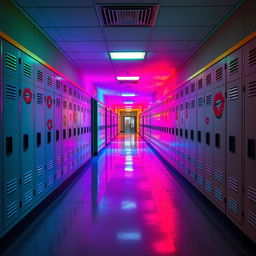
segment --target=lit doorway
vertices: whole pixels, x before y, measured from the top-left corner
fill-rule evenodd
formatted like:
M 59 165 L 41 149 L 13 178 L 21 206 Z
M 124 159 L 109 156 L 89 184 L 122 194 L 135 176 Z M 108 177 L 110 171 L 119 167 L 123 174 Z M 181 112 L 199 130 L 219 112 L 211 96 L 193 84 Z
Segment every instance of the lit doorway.
M 134 133 L 135 131 L 135 117 L 124 117 L 124 132 L 127 133 Z

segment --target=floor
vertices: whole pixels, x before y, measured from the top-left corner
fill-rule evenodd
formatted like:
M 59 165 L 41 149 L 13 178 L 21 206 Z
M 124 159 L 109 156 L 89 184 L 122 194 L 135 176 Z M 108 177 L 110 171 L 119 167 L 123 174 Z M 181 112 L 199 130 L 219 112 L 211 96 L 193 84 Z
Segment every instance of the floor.
M 82 255 L 95 256 L 149 256 L 184 255 L 188 256 L 235 255 L 246 255 L 224 228 L 214 219 L 177 179 L 170 174 L 166 167 L 139 135 L 131 134 L 121 134 L 96 158 L 85 169 L 67 190 L 54 202 L 46 210 L 23 234 L 4 255 L 41 256 L 64 255 L 78 256 Z

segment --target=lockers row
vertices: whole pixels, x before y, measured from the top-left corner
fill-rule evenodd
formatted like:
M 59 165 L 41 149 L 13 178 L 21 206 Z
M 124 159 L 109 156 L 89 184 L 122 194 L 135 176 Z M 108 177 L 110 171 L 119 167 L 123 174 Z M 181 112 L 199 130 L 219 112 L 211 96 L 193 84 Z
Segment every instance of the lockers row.
M 1 40 L 1 63 L 0 76 L 1 80 L 0 95 L 1 104 L 0 119 L 0 131 L 1 145 L 0 154 L 1 158 L 0 187 L 1 198 L 0 205 L 0 238 L 47 196 L 91 158 L 91 140 L 92 136 L 91 119 L 91 97 L 65 79 L 4 40 Z M 114 122 L 109 125 L 112 130 L 115 126 Z M 117 117 L 113 114 L 114 118 L 117 123 Z M 100 121 L 102 126 L 106 125 Z M 113 136 L 116 134 L 113 129 Z
M 173 91 L 163 100 L 157 102 L 145 110 L 140 117 L 140 134 L 179 172 L 206 196 L 243 231 L 254 241 L 256 241 L 256 151 L 256 117 L 254 112 L 256 108 L 256 39 L 254 39 L 197 76 Z

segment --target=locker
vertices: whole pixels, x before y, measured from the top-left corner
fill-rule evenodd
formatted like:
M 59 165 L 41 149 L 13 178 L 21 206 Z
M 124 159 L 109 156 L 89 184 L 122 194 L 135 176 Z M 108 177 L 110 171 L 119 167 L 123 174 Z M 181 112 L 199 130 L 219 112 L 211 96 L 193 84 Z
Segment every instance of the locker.
M 179 92 L 177 89 L 175 92 L 176 99 L 175 100 L 175 129 L 174 146 L 174 167 L 179 170 L 180 157 L 179 156 L 180 151 L 179 140 L 179 129 L 180 129 L 179 125 L 180 121 L 179 120 L 180 116 L 179 109 L 180 111 L 179 98 Z
M 190 102 L 190 90 L 189 83 L 186 83 L 184 86 L 184 109 L 184 169 L 186 177 L 189 178 L 190 172 L 190 145 L 189 147 L 190 141 L 189 135 L 190 129 L 190 123 L 189 119 L 190 117 L 190 108 L 189 110 Z
M 255 242 L 256 238 L 256 178 L 255 174 L 256 166 L 256 120 L 255 116 L 256 102 L 256 73 L 249 75 L 245 77 L 245 86 L 246 90 L 245 94 L 244 115 L 244 128 L 245 126 L 244 135 L 244 151 L 243 149 L 245 160 L 244 158 L 245 181 L 244 207 L 245 211 L 245 217 L 244 222 L 246 231 L 249 235 Z
M 39 87 L 35 87 L 35 119 L 34 117 L 35 123 L 35 173 L 36 195 L 36 199 L 40 201 L 43 197 L 45 193 L 45 189 L 46 185 L 45 180 L 46 175 L 45 170 L 45 152 L 46 130 L 45 111 L 46 103 L 44 99 L 45 99 L 45 92 L 44 88 Z
M 228 216 L 236 223 L 241 224 L 242 210 L 242 204 L 241 200 L 242 194 L 242 181 L 243 177 L 242 172 L 242 129 L 243 125 L 242 121 L 243 119 L 242 110 L 243 106 L 242 93 L 242 81 L 241 77 L 238 79 L 230 81 L 230 72 L 228 69 L 227 76 L 227 171 L 226 182 L 227 202 L 227 206 L 226 211 Z M 241 64 L 240 58 L 237 57 L 240 52 L 242 51 L 238 50 L 239 51 L 234 53 L 234 57 L 232 56 L 227 57 L 228 62 L 229 61 L 235 58 L 240 66 Z M 240 73 L 241 67 L 237 65 L 237 72 Z M 238 77 L 236 73 L 234 76 Z
M 4 171 L 3 162 L 3 155 L 4 155 L 2 146 L 1 148 L 0 146 L 0 238 L 3 232 L 3 169 Z M 2 125 L 3 121 L 3 91 L 2 72 L 2 54 L 0 56 L 0 122 Z M 1 124 L 0 127 L 0 145 L 3 145 L 3 128 Z M 0 38 L 0 52 L 2 53 L 2 48 L 3 42 Z
M 226 174 L 226 116 L 227 104 L 225 94 L 226 96 L 226 72 L 225 67 L 226 63 L 226 59 L 224 59 L 214 65 L 213 70 L 214 75 L 213 96 L 213 122 L 214 120 L 213 129 L 213 138 L 212 142 L 214 143 L 213 148 L 213 156 L 214 178 L 213 182 L 214 184 L 214 202 L 221 211 L 225 213 L 225 204 L 226 190 L 225 186 Z
M 35 168 L 34 163 L 35 151 L 35 139 L 34 132 L 35 100 L 34 96 L 35 94 L 33 81 L 34 67 L 35 62 L 30 57 L 23 53 L 21 53 L 21 75 L 20 86 L 21 92 L 20 113 L 21 117 L 20 119 L 21 123 L 20 132 L 20 144 L 21 174 L 21 180 L 22 184 L 21 189 L 21 193 L 22 211 L 23 213 L 33 206 L 35 198 L 34 199 L 35 192 L 34 194 Z
M 203 73 L 197 77 L 197 132 L 196 137 L 197 145 L 196 143 L 197 153 L 197 187 L 202 191 L 204 191 L 205 175 L 205 161 L 204 163 L 205 154 L 204 150 L 205 150 L 204 144 L 205 140 L 205 93 L 204 95 L 205 87 L 205 82 L 204 78 L 205 74 Z
M 179 167 L 180 171 L 184 176 L 185 174 L 185 138 L 184 140 L 185 134 L 184 130 L 185 114 L 185 109 L 186 105 L 185 104 L 186 102 L 184 98 L 184 86 L 182 86 L 179 91 L 180 102 L 179 105 Z

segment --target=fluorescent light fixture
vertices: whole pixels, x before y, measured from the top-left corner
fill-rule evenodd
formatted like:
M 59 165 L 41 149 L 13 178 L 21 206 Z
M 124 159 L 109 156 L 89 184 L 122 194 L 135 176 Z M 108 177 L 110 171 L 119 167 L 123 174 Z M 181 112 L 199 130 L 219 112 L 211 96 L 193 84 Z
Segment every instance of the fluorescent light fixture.
M 139 80 L 139 76 L 120 76 L 116 77 L 118 81 L 138 81 Z
M 133 104 L 133 101 L 124 101 L 124 104 Z
M 135 93 L 122 93 L 121 95 L 124 97 L 132 97 L 136 95 Z
M 112 60 L 143 60 L 145 57 L 145 52 L 111 52 L 109 53 Z

